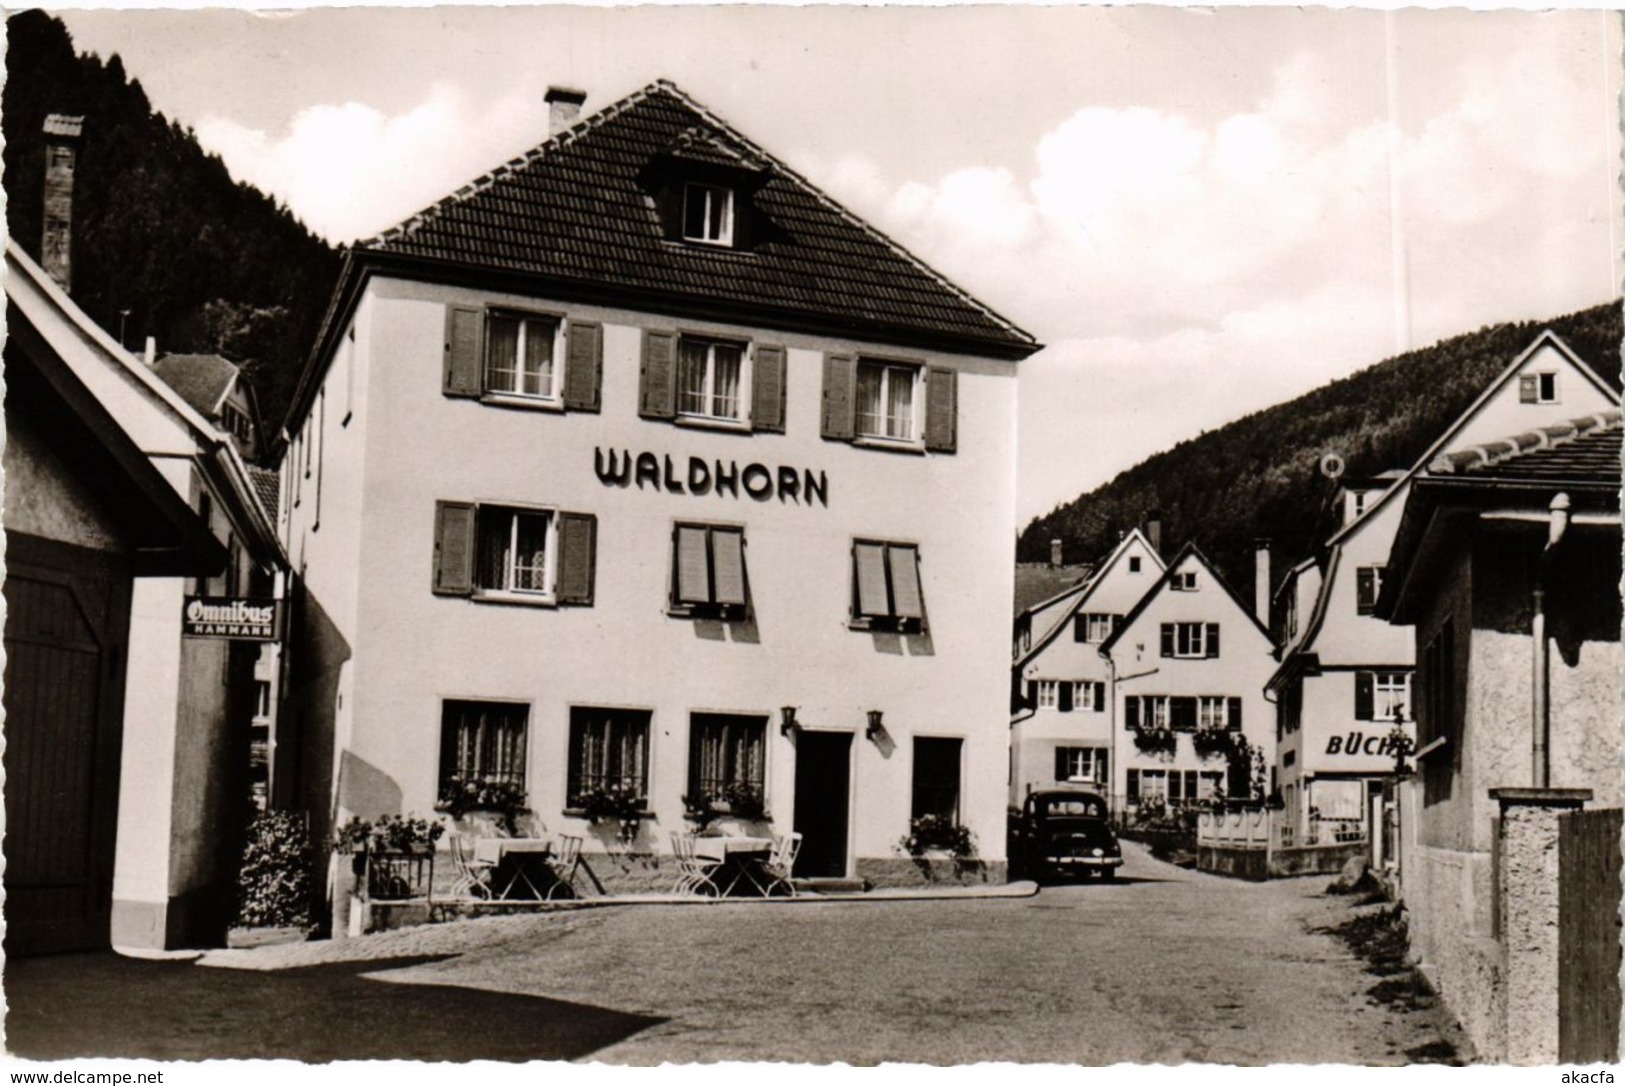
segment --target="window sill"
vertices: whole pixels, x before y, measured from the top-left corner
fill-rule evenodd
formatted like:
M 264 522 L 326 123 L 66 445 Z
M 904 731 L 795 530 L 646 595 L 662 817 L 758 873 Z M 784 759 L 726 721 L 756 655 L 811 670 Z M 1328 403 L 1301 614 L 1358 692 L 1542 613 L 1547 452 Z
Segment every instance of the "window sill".
M 552 594 L 531 594 L 485 590 L 477 590 L 469 597 L 477 602 L 552 609 L 556 609 L 558 605 L 556 596 Z
M 677 414 L 673 420 L 675 425 L 688 428 L 716 431 L 748 434 L 752 432 L 749 422 L 735 419 L 729 419 L 707 416 Z
M 905 441 L 875 436 L 860 435 L 853 439 L 852 444 L 858 447 L 890 452 L 925 456 L 926 450 L 923 441 Z
M 517 394 L 494 392 L 486 392 L 481 395 L 479 402 L 485 405 L 555 413 L 564 413 L 564 406 L 561 399 L 534 397 Z

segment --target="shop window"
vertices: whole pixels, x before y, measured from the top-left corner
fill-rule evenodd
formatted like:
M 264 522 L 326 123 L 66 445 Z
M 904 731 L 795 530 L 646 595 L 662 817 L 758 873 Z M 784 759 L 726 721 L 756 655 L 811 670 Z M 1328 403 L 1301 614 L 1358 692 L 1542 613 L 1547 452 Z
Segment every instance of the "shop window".
M 571 808 L 580 808 L 595 796 L 629 797 L 646 801 L 648 797 L 649 712 L 643 711 L 576 707 L 571 709 L 567 789 L 568 801 Z
M 733 803 L 754 799 L 759 805 L 764 797 L 766 719 L 760 716 L 696 713 L 691 716 L 689 763 L 689 796 L 693 801 L 703 797 L 712 801 L 723 800 Z
M 522 704 L 465 700 L 448 700 L 443 703 L 440 766 L 441 789 L 478 782 L 482 785 L 501 784 L 523 790 L 525 779 L 528 707 Z
M 957 824 L 959 820 L 959 812 L 962 739 L 916 737 L 913 741 L 913 770 L 911 818 L 919 818 L 926 815 L 935 815 Z
M 679 524 L 674 531 L 674 556 L 671 591 L 670 614 L 685 616 L 742 619 L 746 613 L 747 589 L 743 547 L 743 530 L 737 527 Z
M 917 548 L 911 544 L 859 540 L 853 544 L 853 579 L 852 624 L 854 628 L 879 630 L 892 629 L 907 632 L 920 632 L 924 626 L 923 596 L 919 574 Z

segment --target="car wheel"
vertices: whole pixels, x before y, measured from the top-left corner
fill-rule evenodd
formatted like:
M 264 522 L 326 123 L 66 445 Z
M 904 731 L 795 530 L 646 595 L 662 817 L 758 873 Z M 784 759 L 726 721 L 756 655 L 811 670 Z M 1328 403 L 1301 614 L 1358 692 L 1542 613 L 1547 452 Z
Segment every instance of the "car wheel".
M 1116 868 L 1105 867 L 1100 870 L 1100 877 L 1104 880 L 1113 880 L 1116 876 Z

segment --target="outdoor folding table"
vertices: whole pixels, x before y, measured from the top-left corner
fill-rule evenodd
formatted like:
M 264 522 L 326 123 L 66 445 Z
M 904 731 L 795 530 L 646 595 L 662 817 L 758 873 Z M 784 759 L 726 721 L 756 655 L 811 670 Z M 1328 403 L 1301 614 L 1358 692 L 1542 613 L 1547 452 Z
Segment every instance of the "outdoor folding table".
M 492 891 L 495 900 L 529 899 L 542 900 L 557 880 L 548 862 L 553 850 L 551 838 L 479 838 L 474 843 L 474 859 L 492 863 Z
M 700 836 L 695 837 L 695 854 L 699 858 L 715 862 L 717 866 L 711 878 L 724 896 L 734 895 L 742 888 L 766 897 L 772 881 L 764 878 L 763 866 L 771 854 L 774 844 L 773 838 L 741 836 Z

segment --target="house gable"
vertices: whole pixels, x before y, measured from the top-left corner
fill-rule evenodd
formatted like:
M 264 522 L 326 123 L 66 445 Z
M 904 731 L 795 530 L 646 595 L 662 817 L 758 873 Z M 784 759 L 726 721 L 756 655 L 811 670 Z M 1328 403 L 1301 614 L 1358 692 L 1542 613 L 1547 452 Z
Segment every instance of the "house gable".
M 1092 613 L 1125 615 L 1144 593 L 1144 586 L 1153 585 L 1164 569 L 1163 562 L 1142 532 L 1136 528 L 1125 536 L 1088 582 L 1032 610 L 1035 620 L 1040 609 L 1052 610 L 1051 604 L 1070 599 L 1054 616 L 1041 634 L 1035 634 L 1033 646 L 1016 661 L 1017 673 L 1026 674 L 1041 655 L 1053 645 L 1075 643 L 1070 631 L 1077 616 Z M 1077 645 L 1080 652 L 1093 657 L 1101 645 L 1090 643 Z M 1140 570 L 1132 570 L 1137 561 Z
M 1235 630 L 1235 636 L 1252 637 L 1255 633 L 1262 649 L 1266 654 L 1272 643 L 1267 629 L 1246 603 L 1222 577 L 1194 543 L 1187 543 L 1123 620 L 1117 630 L 1099 649 L 1101 655 L 1116 659 L 1120 646 L 1131 643 L 1141 655 L 1159 656 L 1160 630 L 1149 630 L 1149 623 L 1171 619 L 1222 623 L 1226 630 Z M 1171 597 L 1178 597 L 1181 602 L 1177 607 L 1164 604 Z M 1194 582 L 1175 580 L 1193 576 Z

